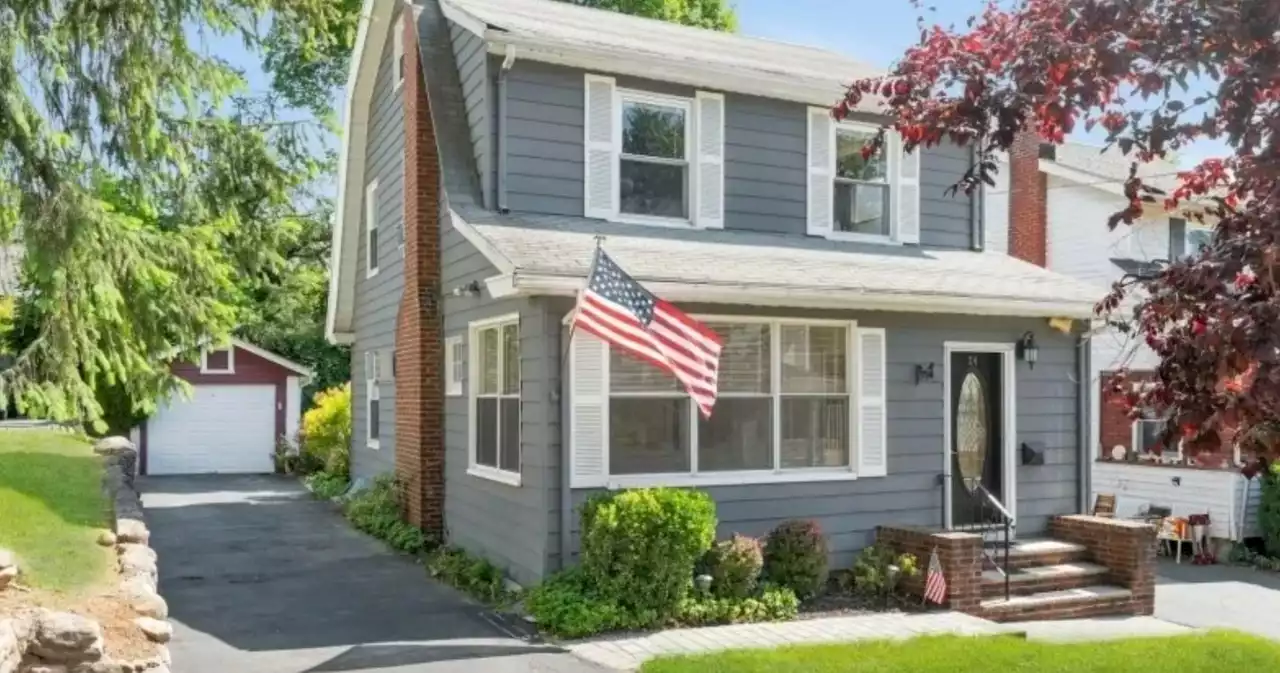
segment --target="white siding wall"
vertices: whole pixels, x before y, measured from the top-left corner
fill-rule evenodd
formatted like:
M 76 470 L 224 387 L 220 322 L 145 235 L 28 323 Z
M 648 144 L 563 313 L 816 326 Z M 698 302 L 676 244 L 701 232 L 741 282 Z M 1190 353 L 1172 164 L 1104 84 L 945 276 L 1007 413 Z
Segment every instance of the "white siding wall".
M 996 185 L 992 187 L 983 184 L 984 250 L 991 253 L 1008 254 L 1009 223 L 1009 198 L 1010 180 L 1007 156 L 1002 154 L 999 158 L 999 173 L 994 177 Z
M 1241 499 L 1245 495 L 1248 482 L 1237 472 L 1158 467 L 1117 463 L 1094 462 L 1093 485 L 1094 496 L 1101 493 L 1115 495 L 1117 499 L 1117 517 L 1124 518 L 1135 515 L 1149 505 L 1172 507 L 1175 517 L 1208 512 L 1211 518 L 1211 537 L 1238 541 L 1241 512 Z M 1251 491 L 1253 504 L 1246 515 L 1244 537 L 1256 535 L 1256 512 L 1258 488 L 1255 483 Z
M 1124 206 L 1123 199 L 1091 186 L 1080 185 L 1051 175 L 1047 181 L 1047 261 L 1049 269 L 1072 276 L 1095 285 L 1100 300 L 1123 273 L 1110 259 L 1125 258 L 1146 260 L 1167 259 L 1169 250 L 1169 226 L 1167 220 L 1142 220 L 1131 226 L 1122 224 L 1110 232 L 1105 225 L 1109 216 Z M 1101 372 L 1124 367 L 1149 370 L 1158 362 L 1153 352 L 1138 340 L 1113 328 L 1099 328 L 1092 338 L 1091 371 L 1092 410 L 1090 418 L 1092 455 L 1098 456 L 1100 403 L 1099 386 Z

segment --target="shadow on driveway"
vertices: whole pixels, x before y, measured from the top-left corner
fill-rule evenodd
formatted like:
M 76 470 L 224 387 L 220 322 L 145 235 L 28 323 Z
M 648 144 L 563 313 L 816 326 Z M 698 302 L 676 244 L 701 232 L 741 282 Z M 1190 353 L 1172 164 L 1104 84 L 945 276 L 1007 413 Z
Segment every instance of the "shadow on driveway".
M 592 671 L 556 648 L 529 644 L 506 633 L 485 618 L 485 609 L 452 589 L 430 579 L 421 565 L 350 528 L 331 504 L 314 500 L 295 480 L 265 476 L 202 476 L 198 477 L 151 477 L 140 480 L 153 544 L 160 557 L 160 591 L 169 604 L 176 631 L 172 645 L 174 669 L 186 673 L 399 670 L 412 671 L 499 670 Z M 475 663 L 475 658 L 504 658 L 502 666 Z M 522 667 L 529 658 L 551 658 L 536 668 Z

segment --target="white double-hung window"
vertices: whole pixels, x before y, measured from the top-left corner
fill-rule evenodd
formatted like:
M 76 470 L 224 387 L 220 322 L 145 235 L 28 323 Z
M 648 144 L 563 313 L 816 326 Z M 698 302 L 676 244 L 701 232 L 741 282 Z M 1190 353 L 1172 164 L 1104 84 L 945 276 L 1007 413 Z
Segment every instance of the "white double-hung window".
M 717 228 L 723 225 L 723 149 L 724 97 L 719 93 L 697 92 L 688 97 L 617 88 L 614 78 L 588 74 L 585 78 L 585 149 L 584 212 L 586 216 L 633 223 Z
M 519 486 L 521 471 L 520 418 L 520 360 L 518 315 L 509 315 L 472 323 L 469 330 L 470 378 L 470 462 L 468 472 L 472 475 Z
M 910 154 L 904 152 L 901 138 L 892 131 L 886 134 L 884 146 L 873 155 L 864 156 L 863 150 L 876 136 L 880 127 L 873 124 L 854 121 L 836 122 L 827 108 L 810 108 L 808 116 L 808 234 L 832 239 L 915 244 L 919 242 L 920 222 L 919 149 Z
M 576 487 L 607 486 L 739 484 L 842 479 L 885 475 L 884 332 L 841 321 L 804 321 L 734 317 L 707 321 L 724 340 L 719 371 L 719 395 L 710 418 L 701 417 L 696 405 L 673 378 L 655 366 L 608 347 L 604 342 L 584 332 L 575 333 L 570 359 L 569 389 L 573 482 Z

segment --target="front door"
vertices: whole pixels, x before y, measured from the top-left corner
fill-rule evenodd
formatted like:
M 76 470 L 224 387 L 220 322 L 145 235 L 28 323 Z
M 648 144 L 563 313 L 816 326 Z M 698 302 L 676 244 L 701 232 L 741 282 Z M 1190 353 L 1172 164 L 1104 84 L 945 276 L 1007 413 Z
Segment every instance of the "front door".
M 958 528 L 993 522 L 991 508 L 983 499 L 980 489 L 984 488 L 1003 504 L 1004 461 L 1003 412 L 1003 354 L 998 352 L 951 352 L 949 364 L 950 388 L 950 480 L 952 526 Z

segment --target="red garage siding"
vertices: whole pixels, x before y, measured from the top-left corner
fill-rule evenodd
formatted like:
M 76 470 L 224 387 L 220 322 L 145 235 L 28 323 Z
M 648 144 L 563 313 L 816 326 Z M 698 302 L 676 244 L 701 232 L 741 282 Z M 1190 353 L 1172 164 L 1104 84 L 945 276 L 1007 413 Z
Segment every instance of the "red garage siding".
M 234 355 L 234 373 L 202 373 L 199 362 L 193 363 L 180 362 L 172 364 L 172 370 L 176 376 L 194 385 L 227 385 L 272 384 L 275 388 L 275 422 L 276 438 L 285 436 L 288 403 L 287 398 L 287 378 L 301 375 L 288 368 L 266 359 L 242 348 L 236 347 Z M 140 430 L 140 446 L 142 472 L 146 474 L 147 456 L 147 423 L 143 423 Z M 221 356 L 215 360 L 211 358 L 209 364 L 217 368 L 225 367 L 225 359 Z

